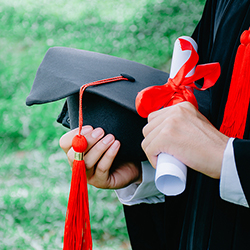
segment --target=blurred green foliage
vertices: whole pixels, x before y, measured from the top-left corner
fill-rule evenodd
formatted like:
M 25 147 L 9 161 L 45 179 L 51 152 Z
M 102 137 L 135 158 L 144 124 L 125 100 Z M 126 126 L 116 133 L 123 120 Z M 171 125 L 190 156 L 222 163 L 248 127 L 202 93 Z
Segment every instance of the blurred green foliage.
M 1 122 L 0 129 L 0 141 L 1 149 L 5 150 L 11 145 L 13 149 L 21 149 L 26 150 L 35 147 L 44 147 L 60 134 L 56 126 L 50 126 L 59 112 L 58 107 L 63 103 L 28 109 L 24 106 L 25 98 L 29 92 L 37 69 L 47 49 L 52 46 L 65 46 L 105 53 L 136 61 L 155 67 L 165 69 L 164 65 L 170 61 L 174 40 L 181 35 L 190 35 L 199 19 L 202 7 L 201 1 L 182 1 L 172 0 L 166 1 L 140 0 L 141 4 L 134 10 L 130 7 L 134 14 L 128 18 L 123 17 L 123 23 L 114 18 L 108 19 L 107 15 L 103 17 L 101 11 L 95 8 L 99 3 L 105 8 L 104 2 L 111 2 L 115 6 L 115 1 L 95 1 L 96 5 L 87 0 L 83 6 L 88 6 L 88 11 L 79 12 L 77 19 L 64 14 L 65 9 L 61 15 L 56 5 L 50 8 L 50 2 L 46 1 L 36 4 L 23 1 L 21 6 L 18 0 L 10 3 L 3 1 L 0 11 L 0 44 L 1 48 L 0 63 L 0 79 L 1 83 L 0 96 L 1 100 L 0 109 Z M 81 1 L 74 0 L 75 8 L 82 5 Z M 57 1 L 62 4 L 67 1 Z M 87 5 L 91 3 L 92 9 Z M 40 128 L 46 128 L 43 132 Z M 127 7 L 124 3 L 123 9 Z
M 61 249 L 62 243 L 63 229 L 71 172 L 67 164 L 66 158 L 59 148 L 58 141 L 61 135 L 68 131 L 55 121 L 63 104 L 63 100 L 54 103 L 31 107 L 25 107 L 25 99 L 29 92 L 38 67 L 49 47 L 56 46 L 64 46 L 110 54 L 138 62 L 164 70 L 169 71 L 170 61 L 174 42 L 177 37 L 183 35 L 191 35 L 200 17 L 205 0 L 139 0 L 135 1 L 121 0 L 70 0 L 57 0 L 53 1 L 43 0 L 35 2 L 31 0 L 0 0 L 0 136 L 0 155 L 2 160 L 0 167 L 0 249 Z M 128 240 L 122 208 L 112 191 L 104 191 L 90 187 L 90 199 L 92 232 L 96 248 L 111 249 L 112 245 L 120 246 L 119 249 L 127 249 L 125 244 Z

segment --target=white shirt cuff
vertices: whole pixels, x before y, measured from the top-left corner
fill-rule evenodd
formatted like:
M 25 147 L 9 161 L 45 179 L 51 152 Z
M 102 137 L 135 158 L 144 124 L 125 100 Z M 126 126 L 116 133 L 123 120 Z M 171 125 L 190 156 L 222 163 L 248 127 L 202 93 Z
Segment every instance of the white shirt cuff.
M 117 195 L 118 198 L 122 204 L 129 205 L 133 205 L 142 203 L 146 203 L 150 204 L 164 202 L 165 200 L 165 196 L 161 193 L 158 190 L 155 185 L 155 170 L 148 161 L 141 162 L 142 166 L 142 183 L 140 184 L 131 183 L 129 186 L 115 191 Z
M 233 143 L 234 138 L 230 138 L 228 141 L 226 148 L 224 152 L 222 166 L 220 180 L 220 197 L 225 200 L 229 202 L 247 207 L 249 207 L 242 188 L 238 174 L 237 170 L 234 156 Z

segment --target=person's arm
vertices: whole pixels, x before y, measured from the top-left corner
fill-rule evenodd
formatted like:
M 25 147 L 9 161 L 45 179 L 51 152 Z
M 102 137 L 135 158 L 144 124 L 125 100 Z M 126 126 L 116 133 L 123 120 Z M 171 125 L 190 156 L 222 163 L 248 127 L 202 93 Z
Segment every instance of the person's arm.
M 247 207 L 249 207 L 249 206 L 242 188 L 237 169 L 235 161 L 234 151 L 233 144 L 234 138 L 230 138 L 227 144 L 227 146 L 224 152 L 223 160 L 222 165 L 220 181 L 220 194 L 221 198 L 229 202 Z
M 190 102 L 184 102 L 165 108 L 164 108 L 150 114 L 148 118 L 148 124 L 143 129 L 143 133 L 145 138 L 142 143 L 142 146 L 150 162 L 154 168 L 156 167 L 157 157 L 159 153 L 164 152 L 172 155 L 190 168 L 216 179 L 220 178 L 221 169 L 224 151 L 226 147 L 229 138 L 216 129 Z
M 155 171 L 154 169 L 148 161 L 144 161 L 146 162 L 142 162 L 142 183 L 138 184 L 134 183 L 129 186 L 122 189 L 116 190 L 116 193 L 120 202 L 126 205 L 133 205 L 143 203 L 155 203 L 164 202 L 164 195 L 162 194 L 156 189 L 154 181 Z M 224 200 L 235 204 L 244 206 L 249 207 L 241 185 L 236 166 L 235 162 L 233 144 L 234 138 L 229 138 L 226 148 L 224 152 L 221 172 L 220 183 L 220 197 Z
M 220 179 L 223 165 L 222 182 L 222 198 L 229 199 L 224 197 L 225 191 L 230 194 L 230 186 L 237 185 L 243 189 L 243 198 L 232 199 L 234 203 L 245 205 L 244 194 L 249 205 L 250 197 L 250 187 L 249 180 L 250 170 L 249 166 L 250 158 L 250 141 L 235 139 L 233 142 L 234 152 L 235 162 L 236 168 L 230 167 L 235 165 L 228 165 L 228 160 L 230 163 L 230 158 L 224 157 L 224 152 L 227 152 L 227 147 L 229 138 L 216 129 L 196 108 L 189 103 L 184 102 L 179 104 L 151 113 L 148 119 L 148 124 L 144 127 L 143 132 L 145 138 L 142 144 L 144 150 L 153 167 L 156 167 L 156 163 L 157 155 L 161 152 L 169 153 L 181 161 L 186 165 L 191 168 L 206 175 L 216 179 Z M 225 174 L 231 173 L 226 178 L 232 174 L 234 176 L 235 168 L 239 175 L 240 185 L 236 174 L 236 178 L 231 179 L 232 182 L 224 185 L 224 180 Z

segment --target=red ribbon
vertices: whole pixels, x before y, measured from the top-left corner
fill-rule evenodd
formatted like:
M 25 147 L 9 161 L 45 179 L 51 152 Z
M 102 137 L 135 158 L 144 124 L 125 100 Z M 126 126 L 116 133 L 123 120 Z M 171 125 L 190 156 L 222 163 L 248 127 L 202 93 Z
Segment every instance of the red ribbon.
M 198 63 L 199 57 L 197 53 L 190 42 L 186 40 L 179 38 L 180 43 L 182 51 L 186 51 L 187 50 L 191 51 L 191 55 L 187 61 L 180 69 L 174 78 L 169 78 L 167 83 L 163 85 L 159 86 L 153 86 L 146 88 L 139 92 L 136 98 L 136 107 L 138 114 L 142 117 L 146 118 L 150 113 L 160 109 L 161 108 L 169 106 L 185 101 L 189 101 L 198 109 L 198 105 L 196 99 L 191 89 L 195 89 L 203 91 L 213 86 L 219 77 L 220 75 L 220 67 L 219 63 L 212 63 L 195 66 Z M 204 83 L 201 89 L 197 87 L 194 82 L 204 77 Z M 187 74 L 196 66 L 194 74 L 191 76 L 187 77 L 186 78 Z

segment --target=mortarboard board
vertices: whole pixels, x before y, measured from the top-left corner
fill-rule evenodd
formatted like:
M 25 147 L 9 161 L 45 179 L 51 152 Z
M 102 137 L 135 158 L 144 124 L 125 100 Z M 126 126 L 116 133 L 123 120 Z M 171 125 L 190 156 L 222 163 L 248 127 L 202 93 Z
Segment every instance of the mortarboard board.
M 88 87 L 83 94 L 83 124 L 90 125 L 94 127 L 102 127 L 106 133 L 112 133 L 121 143 L 121 147 L 116 158 L 123 161 L 141 161 L 147 159 L 141 148 L 141 142 L 143 138 L 142 129 L 146 123 L 146 119 L 142 118 L 137 114 L 135 106 L 135 100 L 137 93 L 148 86 L 165 84 L 169 76 L 167 73 L 139 63 L 124 59 L 104 54 L 76 49 L 61 47 L 55 47 L 48 50 L 38 70 L 30 93 L 26 100 L 26 105 L 41 104 L 56 101 L 60 99 L 68 98 L 59 117 L 58 121 L 72 129 L 78 127 L 79 93 L 81 86 L 87 83 L 126 74 L 134 78 L 135 82 L 122 80 L 101 85 Z

